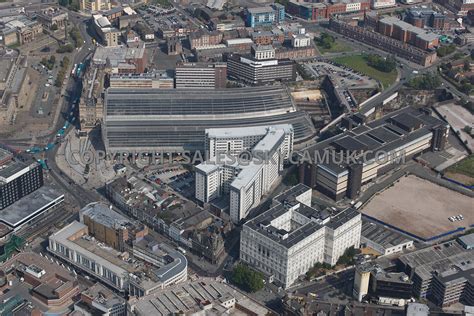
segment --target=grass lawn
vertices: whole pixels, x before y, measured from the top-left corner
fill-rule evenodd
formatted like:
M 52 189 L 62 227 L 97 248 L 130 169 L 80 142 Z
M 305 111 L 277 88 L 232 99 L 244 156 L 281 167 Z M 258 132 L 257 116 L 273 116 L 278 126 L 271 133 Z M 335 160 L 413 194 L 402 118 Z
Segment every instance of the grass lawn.
M 464 159 L 452 166 L 447 169 L 448 172 L 457 173 L 458 173 L 474 178 L 474 155 L 470 155 L 470 156 Z
M 389 73 L 383 72 L 376 69 L 368 65 L 364 56 L 362 55 L 353 55 L 351 56 L 347 56 L 334 58 L 333 61 L 343 65 L 345 65 L 355 70 L 381 82 L 384 88 L 384 89 L 390 86 L 396 79 L 397 75 L 396 69 Z
M 333 53 L 337 53 L 346 52 L 352 51 L 352 48 L 349 46 L 342 43 L 336 42 L 332 45 L 332 47 L 328 49 L 324 48 L 318 44 L 316 42 L 316 45 L 321 54 Z

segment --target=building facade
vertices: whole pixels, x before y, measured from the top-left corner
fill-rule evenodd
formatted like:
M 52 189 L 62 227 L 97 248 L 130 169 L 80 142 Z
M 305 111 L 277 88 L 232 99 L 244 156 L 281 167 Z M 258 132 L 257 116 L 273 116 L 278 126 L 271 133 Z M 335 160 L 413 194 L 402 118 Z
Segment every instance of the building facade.
M 204 64 L 204 63 L 185 63 L 177 66 L 175 72 L 175 89 L 217 89 L 226 88 L 227 74 L 227 65 L 223 63 Z
M 248 84 L 255 85 L 261 85 L 275 82 L 276 81 L 296 81 L 296 65 L 294 61 L 287 59 L 274 59 L 260 60 L 250 56 L 243 56 L 234 54 L 229 57 L 227 62 L 228 66 L 228 74 L 230 78 L 233 78 Z
M 213 158 L 201 164 L 196 167 L 196 198 L 203 203 L 207 203 L 224 196 L 228 196 L 230 205 L 229 210 L 232 221 L 236 223 L 245 218 L 252 209 L 259 204 L 263 195 L 267 193 L 278 178 L 283 167 L 283 162 L 288 152 L 288 140 L 292 138 L 293 130 L 289 127 L 284 128 L 270 127 L 265 134 L 251 149 L 247 158 L 243 160 L 237 159 L 244 141 L 250 142 L 249 137 L 244 136 L 240 129 L 233 131 L 237 139 L 233 141 L 225 141 L 221 138 L 217 143 L 215 138 L 207 141 L 209 148 L 212 152 Z M 221 146 L 225 142 L 228 150 L 223 151 Z M 224 131 L 219 132 L 223 137 Z M 215 130 L 210 132 L 216 134 Z
M 37 163 L 27 165 L 19 161 L 12 161 L 0 167 L 0 210 L 3 209 L 43 186 L 43 174 L 41 165 Z
M 273 207 L 262 214 L 244 224 L 240 242 L 240 259 L 244 262 L 264 273 L 270 281 L 287 288 L 297 280 L 299 276 L 305 273 L 317 263 L 326 263 L 334 265 L 347 248 L 360 246 L 361 215 L 356 210 L 349 208 L 332 215 L 326 210 L 321 210 L 311 207 L 311 201 L 312 189 L 304 185 L 300 184 L 273 198 Z
M 335 200 L 339 200 L 345 197 L 352 199 L 358 196 L 362 185 L 371 181 L 402 161 L 422 152 L 429 150 L 437 151 L 443 149 L 447 139 L 449 128 L 445 123 L 432 117 L 429 112 L 409 108 L 405 108 L 389 115 L 377 121 L 366 124 L 355 124 L 350 126 L 347 132 L 326 140 L 320 143 L 312 148 L 313 159 L 316 163 L 302 164 L 300 168 L 300 180 L 304 183 L 316 188 Z M 378 151 L 384 151 L 385 155 L 383 160 L 374 153 Z M 364 159 L 346 160 L 347 154 Z M 353 136 L 348 135 L 350 132 Z

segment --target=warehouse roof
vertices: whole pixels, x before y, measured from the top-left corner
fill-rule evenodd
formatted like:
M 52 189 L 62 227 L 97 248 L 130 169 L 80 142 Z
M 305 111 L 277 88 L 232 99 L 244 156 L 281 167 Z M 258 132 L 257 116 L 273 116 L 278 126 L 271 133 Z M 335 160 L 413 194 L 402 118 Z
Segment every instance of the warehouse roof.
M 390 230 L 378 224 L 363 220 L 361 235 L 365 238 L 383 247 L 384 248 L 388 248 L 407 243 L 412 240 L 399 233 L 395 231 Z

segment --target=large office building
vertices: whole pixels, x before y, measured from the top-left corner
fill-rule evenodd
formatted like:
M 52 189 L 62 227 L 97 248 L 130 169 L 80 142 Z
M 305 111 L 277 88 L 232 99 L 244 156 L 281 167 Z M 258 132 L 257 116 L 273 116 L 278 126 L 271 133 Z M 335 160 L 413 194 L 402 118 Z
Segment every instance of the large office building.
M 215 63 L 211 64 L 199 63 L 185 63 L 177 65 L 175 72 L 175 89 L 207 89 L 226 88 L 227 76 L 227 63 Z
M 459 302 L 469 305 L 474 305 L 473 287 L 474 283 L 474 269 L 473 260 L 474 250 L 465 248 L 456 241 L 452 240 L 425 248 L 403 255 L 398 259 L 399 268 L 407 274 L 413 282 L 413 293 L 415 297 L 429 299 L 443 307 Z
M 214 130 L 210 131 L 211 138 L 205 142 L 209 144 L 212 158 L 196 167 L 195 195 L 197 199 L 203 203 L 208 203 L 218 198 L 229 196 L 229 212 L 231 220 L 236 223 L 245 218 L 251 210 L 258 205 L 263 195 L 267 193 L 278 178 L 283 168 L 283 162 L 291 149 L 290 141 L 293 137 L 293 131 L 290 125 L 278 127 L 267 127 L 265 135 L 256 135 L 260 140 L 253 145 L 248 153 L 250 157 L 239 157 L 245 150 L 243 142 L 247 141 L 248 146 L 253 139 L 241 129 L 234 130 L 230 129 L 218 131 Z M 224 141 L 219 136 L 231 136 L 233 134 L 235 141 L 227 141 L 227 150 L 221 146 Z
M 306 149 L 311 155 L 311 162 L 305 161 L 300 168 L 300 180 L 304 183 L 319 190 L 335 200 L 339 200 L 345 197 L 352 199 L 357 197 L 363 184 L 367 183 L 399 164 L 415 155 L 428 150 L 436 151 L 444 149 L 449 132 L 449 126 L 444 122 L 432 116 L 430 110 L 426 109 L 419 110 L 407 107 L 394 112 L 380 119 L 369 123 L 365 123 L 354 116 L 342 120 L 342 126 L 346 131 Z
M 315 132 L 309 117 L 304 112 L 296 110 L 288 90 L 280 86 L 266 87 L 226 89 L 219 89 L 207 90 L 204 94 L 202 90 L 188 89 L 107 89 L 105 96 L 104 116 L 102 126 L 102 133 L 106 151 L 169 151 L 173 152 L 204 150 L 205 130 L 209 128 L 263 126 L 282 124 L 291 124 L 294 130 L 294 142 L 302 141 L 311 137 Z
M 470 260 L 465 262 L 442 271 L 435 272 L 432 283 L 432 300 L 440 306 L 444 308 L 459 302 L 469 306 L 474 306 L 474 262 Z
M 361 214 L 354 209 L 350 208 L 331 214 L 332 210 L 323 210 L 312 207 L 311 203 L 312 189 L 302 184 L 298 184 L 274 198 L 272 207 L 260 215 L 244 224 L 240 241 L 240 259 L 244 262 L 261 271 L 272 281 L 286 288 L 295 282 L 300 275 L 304 274 L 317 263 L 327 263 L 334 266 L 347 248 L 353 247 L 358 248 L 360 243 L 361 223 Z
M 0 165 L 0 210 L 5 208 L 38 189 L 43 185 L 43 175 L 41 165 L 37 163 L 33 163 L 29 165 L 17 160 L 11 160 L 4 165 Z
M 273 24 L 282 22 L 285 17 L 285 7 L 280 4 L 276 3 L 270 6 L 252 8 L 248 8 L 246 14 L 246 26 L 252 27 L 252 28 L 260 26 L 268 26 Z
M 57 232 L 49 236 L 49 244 L 48 251 L 54 255 L 64 260 L 68 263 L 90 274 L 102 282 L 122 293 L 128 291 L 129 273 L 136 273 L 138 269 L 132 264 L 123 259 L 120 252 L 104 245 L 88 235 L 88 227 L 80 222 L 74 221 Z
M 230 78 L 252 85 L 260 85 L 272 83 L 276 81 L 296 81 L 296 64 L 293 60 L 285 59 L 275 59 L 275 49 L 270 45 L 254 45 L 252 48 L 252 55 L 244 55 L 234 54 L 228 57 L 227 61 L 228 69 L 228 74 Z
M 165 247 L 160 247 L 160 251 L 152 247 L 149 251 L 144 250 L 138 251 L 133 250 L 135 255 L 146 262 L 129 260 L 130 256 L 129 252 L 118 251 L 89 235 L 88 227 L 82 223 L 74 221 L 49 237 L 48 251 L 55 256 L 78 269 L 90 275 L 108 286 L 121 293 L 129 293 L 134 296 L 141 296 L 150 294 L 172 284 L 187 280 L 187 261 L 184 255 L 168 247 L 169 252 L 164 252 Z M 149 256 L 163 256 L 162 265 L 158 266 L 155 262 L 150 261 Z M 142 253 L 148 253 L 147 258 Z

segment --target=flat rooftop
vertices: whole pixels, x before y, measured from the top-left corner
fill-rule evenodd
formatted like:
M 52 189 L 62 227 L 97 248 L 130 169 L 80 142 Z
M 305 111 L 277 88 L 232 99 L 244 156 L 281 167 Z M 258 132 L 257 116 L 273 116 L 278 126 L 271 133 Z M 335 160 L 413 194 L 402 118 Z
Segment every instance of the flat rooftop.
M 144 46 L 137 48 L 128 48 L 123 46 L 111 47 L 102 47 L 97 47 L 93 56 L 92 61 L 97 64 L 106 64 L 107 60 L 110 61 L 112 66 L 116 66 L 120 63 L 132 59 L 138 59 L 143 57 L 145 53 L 145 48 Z
M 422 280 L 428 280 L 432 278 L 432 272 L 436 271 L 440 271 L 440 272 L 448 270 L 454 266 L 462 265 L 462 263 L 472 260 L 474 254 L 473 250 L 466 250 L 456 241 L 449 241 L 443 243 L 425 248 L 403 255 L 399 258 L 400 262 L 409 267 L 417 273 Z
M 304 149 L 312 154 L 313 158 L 317 152 L 321 158 L 325 150 L 329 150 L 330 152 L 347 151 L 358 151 L 367 153 L 365 156 L 365 160 L 359 159 L 362 164 L 375 158 L 375 152 L 390 152 L 407 144 L 425 137 L 431 136 L 433 128 L 439 126 L 448 126 L 445 122 L 432 116 L 428 113 L 409 107 L 407 107 L 391 113 L 380 119 L 361 125 L 320 142 L 312 146 Z M 340 165 L 330 163 L 319 163 L 318 165 L 326 168 L 329 172 L 337 174 L 347 172 L 347 162 L 343 161 Z M 406 130 L 401 127 L 414 128 Z
M 89 204 L 80 210 L 80 217 L 86 216 L 90 218 L 96 222 L 108 227 L 112 228 L 116 228 L 129 225 L 131 221 L 117 212 L 113 210 L 112 206 L 101 202 L 95 202 Z
M 244 225 L 287 248 L 290 248 L 325 226 L 333 230 L 360 214 L 354 208 L 348 208 L 343 210 L 332 216 L 329 211 L 314 208 L 297 201 L 298 196 L 312 189 L 303 184 L 299 184 L 277 196 L 272 200 L 279 203 L 248 222 Z M 296 205 L 299 204 L 299 207 L 292 211 L 300 214 L 299 222 L 302 223 L 297 225 L 292 224 L 292 229 L 287 231 L 273 225 L 274 220 L 278 219 L 290 212 L 288 208 Z M 288 220 L 293 222 L 292 216 L 288 216 Z
M 40 215 L 52 207 L 62 202 L 64 198 L 64 194 L 49 186 L 43 186 L 0 211 L 0 221 L 13 228 L 17 228 L 27 222 Z
M 392 185 L 372 198 L 360 211 L 364 214 L 391 225 L 416 236 L 421 239 L 428 239 L 457 229 L 460 227 L 468 227 L 474 223 L 474 212 L 472 212 L 473 198 L 413 175 L 409 175 L 401 178 Z M 464 220 L 452 222 L 447 218 L 460 214 L 464 215 Z
M 395 246 L 407 243 L 412 240 L 397 232 L 389 229 L 381 225 L 364 220 L 363 221 L 361 235 L 365 238 L 385 248 L 395 247 Z
M 87 227 L 80 222 L 74 221 L 49 237 L 52 240 L 54 240 L 70 249 L 81 253 L 97 263 L 105 267 L 118 275 L 122 275 L 125 273 L 132 273 L 137 271 L 136 267 L 126 261 L 120 258 L 121 253 L 112 248 L 107 246 L 104 244 L 99 242 L 92 237 L 87 235 L 77 235 L 79 232 Z
M 270 312 L 266 308 L 251 300 L 238 291 L 226 284 L 209 278 L 200 278 L 195 281 L 186 282 L 176 285 L 168 287 L 153 294 L 142 297 L 134 302 L 129 302 L 138 315 L 168 315 L 181 313 L 190 314 L 201 311 L 203 304 L 212 304 L 207 312 L 213 315 L 221 315 L 225 313 L 227 309 L 221 306 L 221 303 L 234 298 L 240 304 L 249 308 L 258 315 L 266 315 Z
M 282 129 L 287 132 L 291 132 L 292 128 L 291 124 L 280 124 L 282 125 L 260 126 L 243 127 L 225 128 L 212 128 L 206 129 L 206 136 L 210 138 L 231 138 L 235 137 L 237 138 L 253 136 L 263 136 L 267 134 L 270 128 L 278 129 Z
M 1 186 L 3 180 L 5 179 L 5 180 L 13 176 L 17 173 L 29 167 L 28 165 L 22 162 L 17 160 L 14 160 L 2 166 L 0 166 L 0 184 Z

